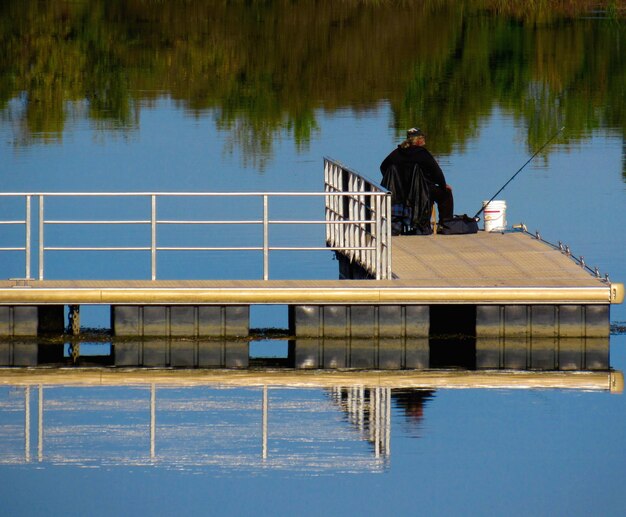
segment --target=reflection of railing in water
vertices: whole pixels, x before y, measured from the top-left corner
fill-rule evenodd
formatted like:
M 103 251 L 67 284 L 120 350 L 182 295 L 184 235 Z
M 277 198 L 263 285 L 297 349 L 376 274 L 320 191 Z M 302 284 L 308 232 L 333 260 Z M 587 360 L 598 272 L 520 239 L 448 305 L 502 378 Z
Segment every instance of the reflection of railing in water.
M 388 454 L 389 447 L 390 411 L 386 410 L 369 423 L 373 438 L 359 436 L 349 440 L 357 442 L 364 439 L 377 440 L 382 444 L 374 450 L 374 457 L 361 451 L 334 450 L 336 440 L 346 442 L 346 435 L 332 418 L 319 423 L 320 430 L 311 426 L 289 425 L 290 403 L 279 405 L 276 395 L 280 390 L 265 386 L 245 389 L 255 398 L 242 401 L 234 395 L 232 403 L 223 396 L 226 387 L 216 388 L 221 398 L 209 409 L 201 406 L 211 400 L 211 392 L 202 391 L 203 398 L 199 401 L 196 394 L 187 398 L 177 397 L 163 400 L 159 397 L 168 388 L 154 384 L 123 387 L 141 396 L 142 407 L 115 391 L 105 400 L 101 399 L 102 389 L 85 394 L 85 387 L 63 386 L 65 398 L 54 395 L 55 389 L 42 384 L 25 386 L 23 394 L 23 455 L 12 449 L 6 442 L 16 438 L 16 426 L 8 424 L 5 418 L 0 419 L 0 464 L 42 462 L 85 464 L 100 461 L 110 464 L 133 464 L 156 465 L 169 463 L 240 468 L 244 466 L 265 466 L 281 468 L 295 466 L 337 469 L 357 467 L 364 470 L 380 470 L 385 464 L 380 460 Z M 184 423 L 189 416 L 211 413 L 219 425 L 200 422 L 191 427 Z M 300 435 L 293 438 L 295 442 L 302 441 L 308 445 L 301 458 L 291 450 L 288 438 L 295 428 Z M 254 454 L 242 455 L 236 451 L 231 455 L 227 444 L 230 439 L 238 446 L 255 450 Z M 37 417 L 36 431 L 32 429 L 32 410 L 33 386 L 37 393 Z M 315 416 L 333 408 L 322 398 L 316 404 Z M 117 450 L 108 450 L 113 434 L 124 441 Z M 15 415 L 17 408 L 0 402 L 0 415 L 8 411 Z M 221 443 L 226 450 L 219 449 L 213 454 L 207 454 L 205 447 Z M 129 406 L 142 416 L 143 424 L 128 414 Z M 230 410 L 236 410 L 238 420 L 227 425 Z M 319 455 L 311 455 L 310 450 L 319 437 Z M 97 416 L 102 411 L 106 421 L 95 429 Z M 384 392 L 375 403 L 377 408 L 384 408 Z M 36 432 L 37 452 L 34 459 L 31 448 Z M 97 450 L 82 450 L 93 440 Z M 81 414 L 85 415 L 90 424 L 81 423 Z M 116 423 L 116 412 L 123 420 L 123 424 Z M 187 449 L 197 449 L 197 455 L 190 454 Z M 175 444 L 173 456 L 170 449 L 172 439 Z M 259 409 L 259 388 L 262 394 Z M 333 451 L 323 451 L 329 445 Z
M 354 386 L 345 388 L 337 387 L 331 389 L 333 401 L 347 413 L 349 423 L 357 429 L 362 437 L 373 444 L 375 457 L 389 457 L 391 452 L 391 389 L 378 387 L 374 388 L 366 388 L 362 386 Z
M 621 372 L 437 371 L 410 372 L 262 371 L 221 370 L 215 371 L 80 369 L 6 369 L 0 379 L 0 464 L 39 462 L 86 464 L 186 465 L 241 469 L 251 467 L 379 470 L 387 465 L 391 452 L 392 403 L 413 427 L 421 428 L 425 403 L 433 397 L 435 390 L 461 388 L 614 390 L 624 389 Z M 345 414 L 349 432 L 332 416 L 338 406 Z M 364 455 L 361 447 L 349 448 L 348 443 L 371 443 L 370 453 Z

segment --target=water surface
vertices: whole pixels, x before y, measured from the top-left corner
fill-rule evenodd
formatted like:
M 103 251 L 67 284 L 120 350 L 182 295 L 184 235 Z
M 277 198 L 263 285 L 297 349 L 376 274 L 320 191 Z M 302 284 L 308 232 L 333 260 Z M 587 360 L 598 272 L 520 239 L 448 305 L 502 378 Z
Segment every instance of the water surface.
M 618 6 L 590 13 L 584 1 L 551 8 L 503 7 L 501 2 L 329 2 L 145 2 L 59 1 L 47 2 L 7 1 L 0 8 L 0 188 L 1 192 L 194 191 L 319 191 L 322 187 L 322 156 L 331 156 L 377 181 L 379 164 L 412 126 L 422 127 L 455 192 L 456 212 L 473 214 L 562 126 L 565 130 L 503 191 L 509 225 L 522 222 L 551 242 L 563 242 L 615 281 L 626 281 L 626 195 L 624 19 Z M 436 389 L 390 392 L 389 443 L 373 442 L 345 408 L 342 393 L 328 389 L 269 386 L 267 458 L 263 458 L 260 386 L 156 387 L 156 440 L 150 449 L 150 385 L 108 387 L 44 386 L 45 432 L 41 449 L 37 432 L 39 387 L 3 385 L 0 391 L 0 494 L 5 512 L 11 515 L 144 513 L 167 514 L 411 514 L 614 515 L 622 512 L 626 422 L 623 395 L 584 389 Z M 52 255 L 46 257 L 46 278 L 149 278 L 148 258 L 135 255 Z M 201 254 L 160 259 L 159 272 L 166 278 L 260 278 L 260 257 Z M 270 278 L 337 278 L 337 264 L 330 253 L 272 254 Z M 625 305 L 611 307 L 610 367 L 625 370 Z M 253 313 L 253 327 L 286 327 L 285 311 L 262 308 Z M 3 251 L 0 264 L 2 278 L 23 276 L 23 254 Z M 317 218 L 322 215 L 315 203 L 296 203 L 276 209 Z M 84 307 L 84 325 L 107 327 L 108 313 Z M 0 246 L 10 246 L 22 236 L 2 227 Z M 169 210 L 185 217 L 201 208 L 178 203 Z M 25 400 L 30 401 L 30 441 L 25 442 Z M 218 209 L 244 214 L 257 208 L 239 204 Z M 15 217 L 8 202 L 0 208 L 1 218 Z M 89 208 L 104 215 L 119 208 L 93 205 Z M 304 234 L 308 240 L 324 239 L 322 231 Z M 277 239 L 304 238 L 298 229 Z M 226 240 L 257 238 L 232 234 Z

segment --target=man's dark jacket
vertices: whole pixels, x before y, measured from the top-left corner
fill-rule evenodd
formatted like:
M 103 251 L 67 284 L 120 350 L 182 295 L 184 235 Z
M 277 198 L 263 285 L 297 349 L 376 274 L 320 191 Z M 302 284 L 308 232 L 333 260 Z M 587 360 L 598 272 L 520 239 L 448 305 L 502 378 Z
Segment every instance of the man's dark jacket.
M 445 189 L 446 181 L 443 172 L 437 162 L 431 154 L 426 148 L 418 146 L 411 146 L 404 148 L 399 146 L 385 158 L 381 164 L 380 169 L 383 176 L 391 165 L 395 165 L 401 175 L 406 176 L 409 182 L 415 164 L 418 164 L 427 181 L 440 187 Z
M 383 177 L 381 185 L 392 193 L 392 204 L 396 207 L 394 213 L 403 214 L 398 218 L 392 218 L 392 225 L 402 226 L 403 230 L 393 229 L 395 235 L 400 231 L 421 234 L 431 234 L 430 220 L 432 205 L 431 190 L 436 189 L 445 189 L 446 181 L 443 173 L 436 161 L 427 149 L 417 146 L 412 146 L 404 148 L 399 146 L 383 161 L 380 167 Z M 410 207 L 410 223 L 407 224 L 404 214 L 398 207 Z

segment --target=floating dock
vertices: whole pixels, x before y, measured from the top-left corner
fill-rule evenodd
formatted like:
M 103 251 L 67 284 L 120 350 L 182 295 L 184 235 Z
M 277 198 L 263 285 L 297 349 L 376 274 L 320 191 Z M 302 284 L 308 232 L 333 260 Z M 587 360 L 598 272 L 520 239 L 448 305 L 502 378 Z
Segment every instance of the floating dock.
M 276 193 L 0 193 L 4 197 L 24 203 L 24 217 L 0 222 L 25 228 L 23 245 L 2 247 L 0 251 L 24 253 L 25 278 L 0 281 L 0 336 L 9 337 L 64 333 L 67 306 L 71 333 L 80 331 L 80 305 L 110 305 L 112 330 L 115 336 L 148 337 L 246 337 L 249 333 L 250 305 L 288 305 L 290 333 L 298 338 L 439 338 L 449 334 L 483 337 L 607 338 L 610 331 L 610 305 L 624 302 L 624 286 L 589 270 L 581 260 L 573 260 L 568 248 L 555 247 L 524 231 L 484 232 L 465 235 L 392 236 L 392 196 L 378 185 L 328 157 L 324 162 L 324 192 Z M 158 255 L 175 252 L 225 251 L 256 252 L 263 258 L 263 280 L 165 280 L 157 278 Z M 59 252 L 104 252 L 130 251 L 150 256 L 150 280 L 45 280 L 46 256 Z M 274 251 L 312 251 L 334 251 L 339 261 L 339 280 L 271 280 L 269 255 Z M 168 245 L 166 228 L 250 226 L 261 229 L 260 244 L 223 247 L 198 243 Z M 192 219 L 166 218 L 168 203 L 183 199 L 185 208 L 198 199 L 204 207 L 214 198 L 242 196 L 248 208 L 256 198 L 261 217 L 242 220 L 209 219 L 191 211 Z M 123 234 L 129 245 L 120 247 L 96 245 L 58 245 L 78 237 L 84 227 L 138 228 L 133 238 Z M 324 219 L 271 219 L 270 204 L 290 197 L 295 204 L 308 197 L 324 201 Z M 311 246 L 273 246 L 272 228 L 291 225 L 298 234 L 306 225 L 324 225 L 325 240 Z M 103 220 L 89 214 L 75 213 L 73 202 L 88 200 L 121 207 L 111 212 L 119 219 Z M 63 242 L 55 244 L 46 228 L 64 228 Z M 149 215 L 126 219 L 124 212 L 145 210 L 149 206 Z M 37 279 L 33 279 L 34 249 L 38 249 Z M 46 217 L 55 208 L 62 216 Z
M 624 286 L 594 277 L 565 254 L 522 232 L 491 233 L 482 231 L 472 235 L 397 236 L 392 238 L 393 279 L 291 280 L 98 281 L 26 280 L 8 280 L 0 282 L 1 333 L 5 335 L 34 334 L 38 324 L 33 312 L 39 307 L 53 306 L 108 305 L 112 306 L 112 325 L 116 335 L 247 335 L 249 306 L 256 304 L 277 304 L 290 306 L 292 331 L 300 337 L 393 336 L 428 336 L 432 306 L 454 306 L 466 314 L 476 312 L 477 335 L 518 334 L 600 337 L 609 335 L 609 304 L 623 303 Z
M 506 303 L 523 304 L 600 304 L 623 303 L 624 286 L 594 278 L 565 255 L 522 233 L 495 233 L 480 232 L 474 235 L 393 237 L 393 280 L 386 280 L 138 280 L 0 280 L 0 305 L 93 304 L 124 305 L 247 304 L 450 304 Z

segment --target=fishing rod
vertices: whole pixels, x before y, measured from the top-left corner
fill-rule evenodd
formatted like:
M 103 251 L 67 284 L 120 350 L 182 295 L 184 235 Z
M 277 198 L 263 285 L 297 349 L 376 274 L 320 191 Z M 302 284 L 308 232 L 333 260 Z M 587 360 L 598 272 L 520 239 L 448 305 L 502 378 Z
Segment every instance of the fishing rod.
M 486 204 L 485 202 L 483 206 L 474 216 L 474 220 L 483 212 L 490 202 L 494 200 L 517 175 L 553 140 L 566 128 L 563 126 L 546 141 L 516 172 L 491 198 Z

